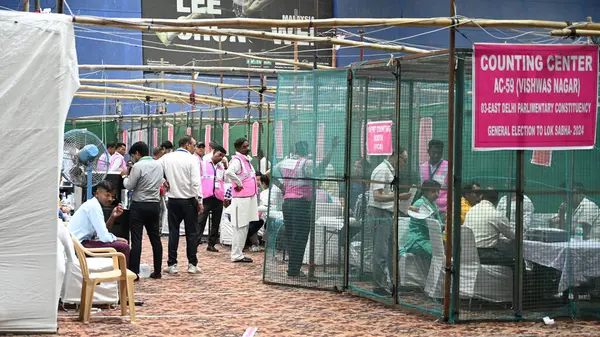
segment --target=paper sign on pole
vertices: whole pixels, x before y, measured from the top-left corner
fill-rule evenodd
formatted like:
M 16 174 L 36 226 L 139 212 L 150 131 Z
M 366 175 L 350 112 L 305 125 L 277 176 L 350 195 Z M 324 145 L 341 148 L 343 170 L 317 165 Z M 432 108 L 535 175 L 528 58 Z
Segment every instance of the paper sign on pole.
M 209 124 L 208 123 L 205 127 L 205 137 L 204 141 L 205 145 L 206 146 L 208 151 L 210 151 L 210 145 L 209 145 L 211 137 L 211 125 Z
M 229 123 L 224 123 L 223 126 L 223 134 L 222 145 L 228 152 L 229 148 Z
M 275 138 L 276 158 L 278 159 L 282 159 L 284 158 L 283 151 L 283 128 L 282 121 L 278 121 L 276 122 L 275 131 Z
M 257 156 L 259 143 L 258 137 L 259 131 L 259 124 L 258 122 L 254 122 L 252 126 L 251 141 L 251 150 L 252 156 Z
M 392 121 L 369 121 L 367 124 L 367 155 L 391 155 L 393 151 L 392 148 Z
M 475 44 L 473 62 L 473 149 L 482 151 L 491 150 L 541 150 L 564 149 L 592 149 L 595 143 L 598 96 L 598 47 L 594 45 L 543 45 Z
M 158 145 L 158 128 L 153 128 L 153 144 L 151 144 L 155 147 L 159 146 Z
M 324 155 L 324 151 L 325 129 L 325 124 L 323 123 L 319 123 L 317 127 L 317 132 L 316 153 L 316 161 L 320 163 L 323 159 Z
M 363 144 L 365 144 L 364 138 L 365 136 L 365 122 L 363 121 L 361 122 L 360 135 L 360 157 L 363 158 L 364 156 L 364 148 Z
M 419 155 L 418 162 L 423 163 L 429 160 L 428 147 L 429 141 L 431 141 L 433 137 L 433 119 L 429 117 L 425 117 L 420 119 L 419 144 Z
M 128 130 L 123 130 L 122 135 L 122 141 L 126 146 L 127 148 L 128 146 Z
M 173 142 L 174 134 L 173 126 L 168 126 L 168 133 L 167 137 L 170 142 Z
M 551 166 L 552 155 L 552 151 L 548 150 L 539 150 L 537 151 L 533 151 L 533 153 L 531 161 L 532 164 L 537 165 L 549 167 Z
M 191 135 L 191 127 L 187 127 L 186 130 L 186 135 L 189 135 L 187 136 Z

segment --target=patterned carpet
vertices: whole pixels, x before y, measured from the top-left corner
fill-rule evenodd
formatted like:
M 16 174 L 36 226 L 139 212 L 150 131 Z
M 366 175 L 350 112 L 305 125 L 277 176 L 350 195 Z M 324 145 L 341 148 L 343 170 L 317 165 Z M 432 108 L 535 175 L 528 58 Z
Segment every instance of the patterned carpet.
M 218 246 L 220 253 L 208 253 L 204 244 L 198 248 L 201 271 L 198 275 L 189 275 L 183 267 L 176 276 L 164 275 L 162 280 L 144 279 L 136 283 L 135 298 L 144 302 L 143 306 L 136 307 L 137 324 L 130 324 L 128 318 L 118 318 L 120 310 L 104 308 L 98 313 L 93 313 L 90 324 L 79 323 L 76 319 L 77 311 L 59 311 L 59 335 L 64 336 L 230 336 L 241 337 L 248 328 L 257 327 L 256 337 L 272 336 L 477 336 L 598 336 L 599 323 L 557 321 L 556 325 L 546 326 L 541 322 L 511 323 L 489 322 L 449 325 L 435 322 L 434 318 L 416 315 L 387 307 L 369 300 L 345 294 L 262 284 L 263 253 L 248 253 L 256 261 L 251 264 L 237 264 L 229 262 L 229 248 Z M 142 263 L 151 263 L 151 251 L 149 242 L 145 239 Z M 187 265 L 184 241 L 182 237 L 179 252 L 180 266 Z M 166 258 L 166 239 L 162 239 Z

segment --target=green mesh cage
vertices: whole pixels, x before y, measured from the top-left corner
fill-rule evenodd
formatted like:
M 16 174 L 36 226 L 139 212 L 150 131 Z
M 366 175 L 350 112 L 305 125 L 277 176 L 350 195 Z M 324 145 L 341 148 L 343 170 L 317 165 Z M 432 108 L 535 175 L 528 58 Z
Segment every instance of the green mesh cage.
M 295 73 L 280 73 L 277 88 L 277 99 L 273 123 L 274 134 L 271 140 L 270 155 L 272 163 L 271 181 L 277 182 L 304 187 L 305 199 L 287 199 L 275 198 L 273 190 L 270 191 L 270 215 L 267 227 L 267 243 L 264 270 L 264 281 L 272 283 L 328 289 L 342 288 L 344 275 L 342 238 L 340 231 L 344 225 L 340 192 L 346 166 L 344 151 L 348 138 L 346 120 L 348 106 L 348 70 L 342 70 Z M 299 163 L 303 176 L 292 177 L 288 174 L 289 164 L 295 161 Z M 287 219 L 284 227 L 283 216 Z
M 416 309 L 440 317 L 448 306 L 449 321 L 538 319 L 545 316 L 596 317 L 598 313 L 600 289 L 599 244 L 592 229 L 600 224 L 599 195 L 600 185 L 593 168 L 600 160 L 599 149 L 580 151 L 523 151 L 522 169 L 518 169 L 518 151 L 473 152 L 471 146 L 472 100 L 471 51 L 457 52 L 454 130 L 448 130 L 448 57 L 446 53 L 397 59 L 393 62 L 376 61 L 366 62 L 347 70 L 283 73 L 279 76 L 276 106 L 272 122 L 267 123 L 268 155 L 273 162 L 272 180 L 287 186 L 304 186 L 309 193 L 303 202 L 283 200 L 271 185 L 264 271 L 264 280 L 269 283 L 344 291 L 401 307 Z M 386 191 L 389 185 L 395 203 L 412 188 L 419 189 L 413 201 L 424 198 L 422 171 L 429 163 L 428 142 L 435 139 L 443 142 L 442 158 L 448 158 L 448 136 L 454 140 L 454 192 L 447 197 L 454 199 L 453 244 L 451 269 L 446 268 L 446 232 L 429 224 L 427 241 L 432 246 L 430 256 L 414 246 L 410 230 L 424 226 L 396 209 L 383 207 L 380 196 L 373 198 L 373 190 Z M 469 226 L 462 226 L 461 203 L 482 192 L 469 193 L 474 185 L 498 192 L 499 198 L 488 212 L 506 216 L 507 225 L 522 229 L 524 241 L 507 241 L 498 235 L 498 242 L 509 243 L 507 254 L 494 257 L 477 243 Z M 367 146 L 368 126 L 374 122 L 391 123 L 393 150 L 407 150 L 400 160 L 372 154 Z M 516 216 L 517 177 L 524 181 L 523 214 Z M 581 241 L 569 241 L 578 222 L 589 222 Z M 310 174 L 300 177 L 291 170 L 298 161 L 308 163 Z M 390 170 L 393 182 L 381 171 L 388 159 L 395 163 Z M 450 295 L 446 295 L 446 272 L 450 272 Z M 305 152 L 298 156 L 298 142 L 304 142 Z M 332 151 L 332 140 L 337 135 L 341 141 Z M 512 251 L 522 251 L 523 260 L 519 260 Z M 552 237 L 547 232 L 558 231 L 562 237 Z M 564 220 L 551 220 L 562 214 Z

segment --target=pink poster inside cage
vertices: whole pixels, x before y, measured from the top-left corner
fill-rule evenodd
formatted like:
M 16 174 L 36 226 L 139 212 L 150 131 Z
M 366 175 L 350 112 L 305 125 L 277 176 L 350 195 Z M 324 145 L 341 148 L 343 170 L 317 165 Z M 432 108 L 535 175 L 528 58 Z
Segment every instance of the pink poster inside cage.
M 254 122 L 252 126 L 251 141 L 251 150 L 252 156 L 257 156 L 259 144 L 259 124 L 258 122 Z
M 153 146 L 156 147 L 158 146 L 158 128 L 153 128 L 153 138 L 152 136 L 153 142 Z
M 189 135 L 187 136 L 191 135 L 192 131 L 191 127 L 187 127 L 186 130 L 186 135 Z
M 140 130 L 138 131 L 137 132 L 137 139 L 138 143 L 140 141 L 142 141 L 143 135 L 142 131 Z
M 428 143 L 432 140 L 433 136 L 433 121 L 431 117 L 420 118 L 419 141 L 419 163 L 425 162 L 429 160 L 428 147 Z
M 283 151 L 283 126 L 282 121 L 278 121 L 276 122 L 275 131 L 275 140 L 276 158 L 278 159 L 282 159 L 284 158 Z
M 168 132 L 167 139 L 171 142 L 173 142 L 174 134 L 173 126 L 168 126 L 167 130 Z
M 222 146 L 226 149 L 224 150 L 229 151 L 229 123 L 224 123 L 223 126 L 223 133 Z
M 391 155 L 393 151 L 392 146 L 392 121 L 371 121 L 367 123 L 367 155 Z
M 531 160 L 531 164 L 542 166 L 549 167 L 551 166 L 552 156 L 552 151 L 550 150 L 536 150 L 538 151 L 533 151 L 532 159 Z
M 210 148 L 211 132 L 211 126 L 210 124 L 205 126 L 205 135 L 204 140 L 206 152 L 210 152 L 211 151 Z
M 317 127 L 317 131 L 316 150 L 316 161 L 320 163 L 323 159 L 324 155 L 325 131 L 325 124 L 323 123 L 319 123 Z
M 128 143 L 128 130 L 123 130 L 122 135 L 122 141 L 126 146 L 127 148 L 129 144 Z
M 539 45 L 507 44 L 475 44 L 473 59 L 473 149 L 481 151 L 498 150 L 544 150 L 567 149 L 591 149 L 595 146 L 598 97 L 598 47 L 594 45 Z

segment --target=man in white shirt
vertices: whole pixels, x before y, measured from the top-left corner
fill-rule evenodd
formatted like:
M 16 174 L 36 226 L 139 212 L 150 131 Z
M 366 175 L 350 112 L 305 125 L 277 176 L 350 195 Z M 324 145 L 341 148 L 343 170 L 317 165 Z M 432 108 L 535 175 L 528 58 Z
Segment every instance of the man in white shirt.
M 497 210 L 496 205 L 498 201 L 498 192 L 493 190 L 482 190 L 481 201 L 470 209 L 465 218 L 464 226 L 469 227 L 473 232 L 481 264 L 514 266 L 514 242 L 500 239 L 502 235 L 510 240 L 514 240 L 515 236 L 515 229 L 506 216 L 501 211 Z
M 168 185 L 166 193 L 168 200 L 168 215 L 169 229 L 167 273 L 174 274 L 178 272 L 177 253 L 179 242 L 179 227 L 182 220 L 185 224 L 186 240 L 186 249 L 188 261 L 188 273 L 197 273 L 197 255 L 198 227 L 198 216 L 202 211 L 202 193 L 199 164 L 196 158 L 192 154 L 196 146 L 196 140 L 190 136 L 184 136 L 179 142 L 179 148 L 175 151 L 166 154 L 160 159 Z
M 243 251 L 246 241 L 250 221 L 259 221 L 258 214 L 258 187 L 256 181 L 255 171 L 251 164 L 250 150 L 248 141 L 244 138 L 240 138 L 235 141 L 234 146 L 236 150 L 236 154 L 232 157 L 225 175 L 231 183 L 233 188 L 232 192 L 231 211 L 231 222 L 233 229 L 233 233 L 231 255 L 231 262 L 252 263 L 252 259 L 244 256 Z
M 500 200 L 497 206 L 497 209 L 507 216 L 513 227 L 515 226 L 516 216 L 516 193 L 511 193 L 507 196 L 503 196 Z M 532 217 L 535 210 L 534 206 L 531 200 L 525 194 L 523 197 L 523 228 L 528 229 L 531 223 Z M 511 180 L 506 183 L 505 187 L 512 190 L 516 190 L 516 180 Z M 508 201 L 510 198 L 510 208 L 509 210 Z
M 393 231 L 394 205 L 395 195 L 392 186 L 395 176 L 395 167 L 399 158 L 400 168 L 404 167 L 408 159 L 408 155 L 406 149 L 400 147 L 398 151 L 392 154 L 373 170 L 371 177 L 371 184 L 370 186 L 371 196 L 369 200 L 367 212 L 368 221 L 364 229 L 365 231 L 365 257 L 372 253 L 373 292 L 382 296 L 389 296 L 388 275 L 393 279 L 392 273 L 393 249 Z M 409 193 L 400 193 L 400 200 L 408 200 L 412 194 Z
M 103 180 L 97 184 L 94 198 L 88 200 L 80 206 L 71 219 L 69 223 L 68 229 L 82 244 L 85 248 L 104 248 L 108 247 L 113 248 L 124 254 L 128 265 L 129 265 L 130 249 L 126 239 L 120 238 L 109 232 L 115 220 L 123 214 L 123 209 L 120 205 L 114 208 L 108 221 L 104 222 L 104 215 L 102 206 L 109 207 L 113 201 L 113 189 L 109 181 Z
M 266 174 L 271 168 L 271 164 L 264 155 L 263 151 L 260 147 L 257 151 L 257 157 L 259 160 L 259 172 Z
M 589 239 L 597 241 L 600 241 L 600 208 L 592 201 L 585 197 L 584 192 L 584 186 L 580 182 L 573 185 L 572 206 L 572 221 L 571 232 L 573 233 L 578 225 L 582 227 L 584 232 L 584 239 Z M 551 220 L 554 224 L 558 224 L 560 228 L 568 230 L 568 225 L 566 222 L 566 213 L 567 205 L 565 200 L 560 206 L 559 211 L 559 215 Z

